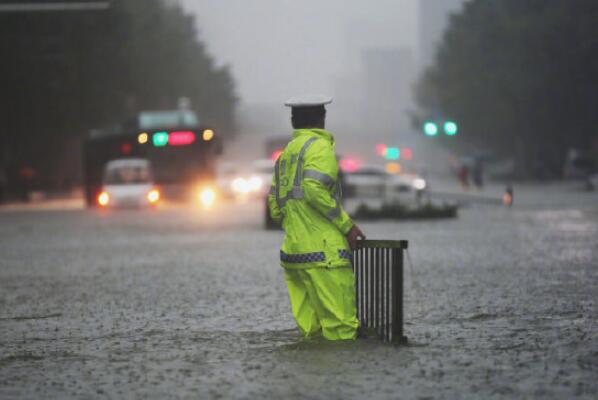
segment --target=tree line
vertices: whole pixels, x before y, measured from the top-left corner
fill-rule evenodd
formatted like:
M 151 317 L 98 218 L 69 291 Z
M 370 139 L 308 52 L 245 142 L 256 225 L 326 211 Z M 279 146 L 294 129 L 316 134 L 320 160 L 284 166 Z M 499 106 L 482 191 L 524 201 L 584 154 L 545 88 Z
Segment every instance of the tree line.
M 472 0 L 465 3 L 463 11 L 452 16 L 432 66 L 427 69 L 416 86 L 418 110 L 415 120 L 418 124 L 427 118 L 444 117 L 460 122 L 460 134 L 449 142 L 455 150 L 463 152 L 484 151 L 502 158 L 511 158 L 516 161 L 516 172 L 521 177 L 560 177 L 565 156 L 569 148 L 577 148 L 586 151 L 598 145 L 598 3 L 594 0 Z
M 185 13 L 179 6 L 159 0 L 113 0 L 109 9 L 103 11 L 0 13 L 0 147 L 0 186 L 11 188 L 24 184 L 44 189 L 70 187 L 80 181 L 80 143 L 90 129 L 112 127 L 144 110 L 176 108 L 178 97 L 188 97 L 202 120 L 211 124 L 226 135 L 234 134 L 234 112 L 236 101 L 234 82 L 229 68 L 216 65 L 198 36 L 193 17 Z

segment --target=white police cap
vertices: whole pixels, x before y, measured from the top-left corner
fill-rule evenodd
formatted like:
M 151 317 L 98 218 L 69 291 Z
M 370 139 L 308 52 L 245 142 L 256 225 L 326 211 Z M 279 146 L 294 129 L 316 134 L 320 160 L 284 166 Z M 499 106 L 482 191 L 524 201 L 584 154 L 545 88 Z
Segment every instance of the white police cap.
M 333 97 L 328 96 L 324 95 L 315 95 L 307 95 L 295 96 L 287 100 L 284 105 L 288 107 L 312 107 L 323 106 L 332 103 Z

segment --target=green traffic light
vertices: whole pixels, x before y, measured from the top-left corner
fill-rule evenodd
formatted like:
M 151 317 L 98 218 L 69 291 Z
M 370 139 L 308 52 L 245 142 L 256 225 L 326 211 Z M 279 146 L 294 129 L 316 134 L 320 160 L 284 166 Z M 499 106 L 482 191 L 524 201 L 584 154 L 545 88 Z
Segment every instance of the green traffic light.
M 425 135 L 430 136 L 436 136 L 438 132 L 438 127 L 436 123 L 429 121 L 427 123 L 426 121 L 423 127 L 423 128 Z
M 158 132 L 154 133 L 152 138 L 153 144 L 156 147 L 162 147 L 167 145 L 168 143 L 168 133 L 166 132 Z
M 452 121 L 446 121 L 443 126 L 446 135 L 453 136 L 457 134 L 458 132 L 458 127 L 456 123 Z
M 392 160 L 396 160 L 400 159 L 400 149 L 395 147 L 388 147 L 385 155 L 386 159 Z

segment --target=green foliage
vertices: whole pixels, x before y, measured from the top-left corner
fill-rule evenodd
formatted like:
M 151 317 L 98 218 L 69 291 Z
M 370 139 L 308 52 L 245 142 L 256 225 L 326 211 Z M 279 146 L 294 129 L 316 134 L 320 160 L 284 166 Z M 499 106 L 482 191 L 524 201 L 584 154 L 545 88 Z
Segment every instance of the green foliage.
M 554 176 L 560 173 L 564 155 L 569 147 L 587 148 L 598 127 L 598 2 L 594 0 L 473 0 L 466 3 L 463 12 L 452 17 L 440 47 L 434 64 L 422 76 L 416 90 L 420 120 L 438 113 L 459 122 L 459 139 L 449 144 L 456 146 L 489 150 L 500 156 L 515 158 L 521 175 L 529 175 L 539 169 Z
M 2 122 L 0 133 L 0 168 L 4 167 L 14 183 L 19 168 L 25 165 L 34 167 L 42 184 L 55 186 L 79 180 L 80 142 L 91 128 L 113 126 L 135 116 L 139 110 L 176 108 L 177 99 L 182 96 L 188 97 L 202 120 L 214 126 L 218 132 L 231 135 L 234 128 L 234 108 L 236 101 L 233 79 L 227 67 L 216 67 L 198 37 L 193 18 L 187 15 L 178 6 L 166 5 L 162 0 L 114 0 L 108 11 L 80 12 L 13 13 L 0 14 L 0 52 L 3 61 L 0 65 L 0 118 Z

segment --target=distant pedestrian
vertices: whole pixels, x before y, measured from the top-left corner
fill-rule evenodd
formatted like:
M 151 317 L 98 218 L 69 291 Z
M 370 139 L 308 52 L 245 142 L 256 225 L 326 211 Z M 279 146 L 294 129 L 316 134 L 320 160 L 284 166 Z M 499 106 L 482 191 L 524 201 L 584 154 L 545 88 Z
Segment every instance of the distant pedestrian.
M 458 178 L 461 185 L 464 190 L 468 190 L 469 188 L 469 167 L 466 163 L 462 163 L 459 168 L 458 173 Z
M 514 190 L 511 184 L 508 184 L 503 195 L 503 204 L 508 207 L 511 207 L 513 203 Z
M 482 189 L 484 184 L 483 179 L 483 161 L 481 157 L 476 157 L 473 164 L 472 174 L 472 178 L 473 182 L 477 189 Z

